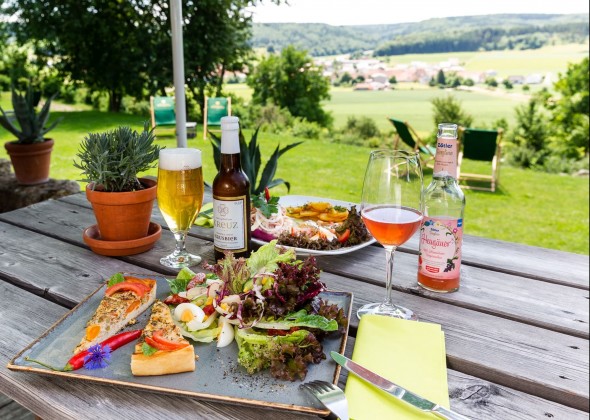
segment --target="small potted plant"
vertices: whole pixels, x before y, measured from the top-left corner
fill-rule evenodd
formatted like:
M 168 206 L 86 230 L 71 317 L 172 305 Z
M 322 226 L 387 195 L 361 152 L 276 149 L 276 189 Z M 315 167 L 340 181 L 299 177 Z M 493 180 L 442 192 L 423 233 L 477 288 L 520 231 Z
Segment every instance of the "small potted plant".
M 123 126 L 101 133 L 89 133 L 80 144 L 77 156 L 81 162 L 74 162 L 74 166 L 82 171 L 84 178 L 79 181 L 87 182 L 86 195 L 92 206 L 97 222 L 100 239 L 104 241 L 128 241 L 146 237 L 150 226 L 153 203 L 156 198 L 156 181 L 148 178 L 138 178 L 138 174 L 157 166 L 160 147 L 154 144 L 155 135 L 146 122 L 143 131 L 139 132 L 128 127 Z
M 16 140 L 5 143 L 5 147 L 11 160 L 17 182 L 22 185 L 33 185 L 47 182 L 49 177 L 51 154 L 54 143 L 53 139 L 45 138 L 45 135 L 62 120 L 60 118 L 47 127 L 51 102 L 56 95 L 49 97 L 38 114 L 35 99 L 36 95 L 31 82 L 24 93 L 13 86 L 12 91 L 13 118 L 0 107 L 0 125 L 15 136 Z M 14 119 L 18 124 L 13 123 Z

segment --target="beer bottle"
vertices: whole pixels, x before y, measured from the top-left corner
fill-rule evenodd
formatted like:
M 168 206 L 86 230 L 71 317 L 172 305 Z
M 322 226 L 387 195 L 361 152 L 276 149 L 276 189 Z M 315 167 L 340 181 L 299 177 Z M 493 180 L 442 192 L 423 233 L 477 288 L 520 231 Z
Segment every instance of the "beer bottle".
M 228 116 L 221 119 L 221 152 L 219 173 L 215 176 L 212 187 L 214 218 L 214 251 L 216 260 L 223 258 L 225 251 L 232 251 L 236 258 L 249 256 L 252 250 L 251 239 L 250 206 L 250 182 L 241 167 L 241 160 L 239 140 L 239 118 L 232 116 Z
M 438 128 L 436 156 L 432 182 L 424 191 L 424 204 L 425 212 L 420 231 L 420 247 L 419 251 L 418 284 L 428 290 L 438 292 L 452 292 L 459 289 L 460 281 L 461 251 L 463 232 L 463 219 L 465 203 L 465 197 L 457 182 L 457 124 L 439 124 Z

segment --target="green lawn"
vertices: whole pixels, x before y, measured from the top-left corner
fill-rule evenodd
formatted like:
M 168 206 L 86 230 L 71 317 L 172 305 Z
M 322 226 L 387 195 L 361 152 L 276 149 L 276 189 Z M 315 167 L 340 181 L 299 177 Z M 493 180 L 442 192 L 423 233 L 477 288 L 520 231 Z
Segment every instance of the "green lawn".
M 588 179 L 534 172 L 503 166 L 501 172 L 501 183 L 499 191 L 491 193 L 466 190 L 467 201 L 464 231 L 468 234 L 574 252 L 589 255 L 589 188 Z M 306 140 L 303 144 L 288 152 L 281 158 L 277 176 L 290 182 L 292 186 L 290 193 L 359 201 L 363 175 L 368 158 L 369 148 L 337 144 L 316 140 Z M 79 171 L 72 165 L 79 143 L 88 132 L 98 132 L 124 124 L 140 129 L 145 118 L 122 114 L 103 113 L 95 111 L 54 112 L 51 118 L 64 117 L 63 121 L 51 134 L 56 141 L 52 159 L 51 174 L 53 178 L 78 180 L 80 176 Z M 210 183 L 215 175 L 211 146 L 205 143 L 200 129 L 195 139 L 190 139 L 187 145 L 203 149 L 204 179 Z M 301 139 L 262 133 L 258 136 L 262 146 L 263 159 L 267 158 L 278 143 L 285 145 Z M 168 131 L 166 136 L 160 136 L 157 143 L 163 146 L 174 147 L 177 141 Z M 4 129 L 0 129 L 0 143 L 12 139 Z M 280 195 L 287 194 L 286 188 L 280 187 L 273 192 Z M 3 93 L 0 103 L 5 108 L 7 95 Z M 425 182 L 429 182 L 431 173 L 428 169 L 425 174 Z M 0 158 L 7 158 L 3 147 L 0 151 Z M 465 170 L 479 169 L 475 164 Z M 155 168 L 147 173 L 157 175 Z M 246 138 L 251 136 L 247 131 Z
M 382 131 L 391 131 L 393 127 L 386 117 L 393 117 L 407 122 L 422 135 L 430 134 L 436 126 L 433 120 L 433 107 L 430 101 L 436 97 L 443 97 L 447 95 L 452 95 L 462 102 L 462 107 L 474 117 L 474 125 L 479 126 L 483 124 L 489 125 L 500 118 L 504 118 L 511 124 L 514 119 L 514 109 L 517 105 L 528 102 L 526 98 L 508 96 L 494 96 L 484 93 L 427 88 L 411 84 L 409 88 L 403 84 L 394 90 L 376 91 L 355 91 L 350 88 L 335 88 L 331 90 L 332 97 L 330 102 L 326 103 L 325 109 L 333 114 L 335 127 L 342 127 L 350 116 L 366 116 L 374 119 Z

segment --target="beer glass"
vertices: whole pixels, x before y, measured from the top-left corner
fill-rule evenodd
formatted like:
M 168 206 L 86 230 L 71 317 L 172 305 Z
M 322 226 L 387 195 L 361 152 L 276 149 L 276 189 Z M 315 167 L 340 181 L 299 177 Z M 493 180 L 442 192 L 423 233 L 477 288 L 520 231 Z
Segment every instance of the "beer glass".
M 180 268 L 192 266 L 200 263 L 202 257 L 188 253 L 185 247 L 186 234 L 194 222 L 202 206 L 204 187 L 202 168 L 201 150 L 188 148 L 166 148 L 160 150 L 159 158 L 157 192 L 158 206 L 170 230 L 174 235 L 176 243 L 175 251 L 159 260 L 162 265 L 174 268 Z

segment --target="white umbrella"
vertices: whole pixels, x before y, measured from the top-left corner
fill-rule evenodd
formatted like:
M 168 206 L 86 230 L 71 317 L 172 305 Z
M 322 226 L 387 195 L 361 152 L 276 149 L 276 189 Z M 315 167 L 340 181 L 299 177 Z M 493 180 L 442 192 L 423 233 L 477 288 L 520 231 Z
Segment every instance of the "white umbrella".
M 182 30 L 183 26 L 182 22 L 182 9 L 181 0 L 170 0 L 170 8 L 172 39 L 173 65 L 173 69 L 175 92 L 175 105 L 176 121 L 177 147 L 187 147 L 186 120 L 185 93 L 184 84 L 185 84 L 184 69 L 183 40 Z

